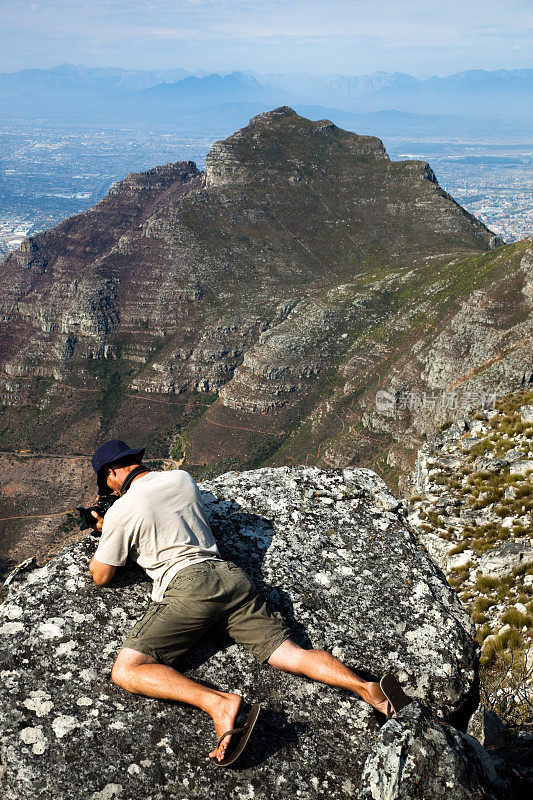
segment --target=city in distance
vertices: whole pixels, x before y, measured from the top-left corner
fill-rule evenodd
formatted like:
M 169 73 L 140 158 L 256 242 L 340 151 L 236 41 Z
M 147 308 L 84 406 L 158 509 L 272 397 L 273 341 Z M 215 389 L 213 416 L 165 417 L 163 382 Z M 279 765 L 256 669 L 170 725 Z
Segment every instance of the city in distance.
M 422 81 L 397 73 L 376 73 L 371 76 L 326 76 L 229 74 L 225 75 L 188 75 L 184 70 L 162 71 L 95 70 L 65 65 L 49 70 L 26 70 L 0 76 L 0 143 L 0 252 L 4 254 L 17 247 L 26 236 L 51 227 L 66 217 L 84 211 L 101 199 L 113 184 L 131 171 L 139 172 L 161 164 L 191 159 L 201 168 L 213 142 L 246 125 L 250 117 L 285 103 L 311 119 L 327 118 L 344 129 L 380 137 L 393 160 L 415 158 L 429 161 L 442 187 L 508 243 L 533 232 L 533 165 L 532 104 L 533 70 L 476 71 Z

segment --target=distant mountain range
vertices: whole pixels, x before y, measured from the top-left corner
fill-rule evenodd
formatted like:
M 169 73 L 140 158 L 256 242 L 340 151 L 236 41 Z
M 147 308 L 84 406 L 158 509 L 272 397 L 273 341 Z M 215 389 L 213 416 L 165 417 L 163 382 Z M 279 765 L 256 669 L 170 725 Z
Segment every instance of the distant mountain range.
M 510 113 L 531 115 L 533 106 L 533 69 L 491 71 L 477 70 L 462 72 L 442 78 L 435 76 L 422 81 L 408 74 L 379 72 L 368 75 L 350 77 L 342 76 L 330 76 L 325 79 L 311 79 L 303 75 L 301 80 L 295 76 L 270 76 L 269 81 L 289 88 L 306 102 L 325 102 L 340 109 L 363 111 L 376 111 L 392 109 L 411 113 L 492 114 Z
M 82 92 L 96 91 L 101 92 L 133 92 L 142 90 L 163 82 L 171 83 L 179 81 L 192 74 L 184 69 L 165 70 L 151 70 L 147 71 L 112 68 L 90 68 L 68 64 L 62 64 L 50 69 L 26 69 L 11 73 L 0 74 L 0 91 L 2 98 L 15 97 L 20 94 L 53 93 L 59 91 L 67 92 L 71 91 Z
M 133 93 L 125 102 L 125 106 L 134 113 L 137 109 L 141 101 L 144 111 L 148 110 L 152 113 L 159 113 L 164 110 L 205 108 L 220 105 L 242 103 L 261 103 L 270 107 L 279 101 L 281 94 L 277 87 L 263 85 L 254 77 L 245 73 L 235 72 L 224 76 L 214 74 L 203 77 L 189 76 L 177 82 L 158 84 L 141 92 Z
M 303 74 L 258 75 L 242 72 L 226 74 L 192 74 L 182 69 L 141 71 L 106 68 L 89 68 L 66 64 L 47 70 L 32 69 L 0 75 L 1 120 L 40 120 L 61 123 L 123 124 L 184 125 L 238 126 L 245 123 L 249 116 L 282 104 L 289 104 L 307 114 L 311 109 L 320 116 L 327 116 L 340 124 L 356 124 L 358 120 L 345 116 L 395 111 L 405 115 L 386 122 L 409 127 L 424 125 L 428 117 L 439 117 L 439 123 L 445 127 L 462 125 L 475 118 L 482 118 L 498 128 L 507 124 L 529 125 L 533 119 L 533 69 L 488 71 L 472 70 L 441 78 L 437 77 L 421 80 L 403 73 L 376 72 L 370 75 L 350 76 L 337 75 L 320 77 Z

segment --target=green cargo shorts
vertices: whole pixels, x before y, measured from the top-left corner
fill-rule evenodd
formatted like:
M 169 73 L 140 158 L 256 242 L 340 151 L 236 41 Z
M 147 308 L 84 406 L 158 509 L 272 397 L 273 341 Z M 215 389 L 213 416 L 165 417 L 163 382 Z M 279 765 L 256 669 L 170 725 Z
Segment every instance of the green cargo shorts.
M 152 657 L 161 663 L 172 664 L 210 630 L 225 631 L 238 643 L 248 648 L 260 662 L 267 661 L 278 646 L 291 635 L 279 614 L 269 612 L 264 598 L 252 583 L 244 571 L 231 562 L 210 560 L 185 568 L 177 573 L 167 588 L 161 603 L 152 603 L 144 617 L 135 625 L 122 645 Z

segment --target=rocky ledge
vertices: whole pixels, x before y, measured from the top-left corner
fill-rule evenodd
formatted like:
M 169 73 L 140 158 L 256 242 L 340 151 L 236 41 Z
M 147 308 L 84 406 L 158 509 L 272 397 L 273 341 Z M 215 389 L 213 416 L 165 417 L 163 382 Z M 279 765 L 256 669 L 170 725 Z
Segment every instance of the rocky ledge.
M 316 468 L 279 468 L 227 474 L 203 485 L 203 498 L 223 554 L 245 567 L 276 609 L 291 623 L 296 641 L 328 649 L 363 674 L 376 677 L 392 669 L 416 701 L 386 724 L 357 696 L 277 672 L 256 663 L 249 653 L 228 641 L 204 640 L 179 666 L 191 676 L 210 685 L 241 692 L 247 701 L 261 700 L 263 708 L 256 731 L 236 769 L 221 770 L 204 760 L 214 737 L 210 719 L 192 707 L 128 695 L 110 682 L 111 663 L 127 630 L 146 608 L 150 587 L 144 575 L 131 566 L 120 571 L 108 588 L 94 586 L 86 567 L 95 546 L 92 536 L 70 545 L 44 567 L 17 575 L 0 610 L 0 656 L 2 741 L 0 779 L 6 800 L 113 800 L 159 800 L 205 798 L 225 794 L 240 798 L 297 797 L 301 798 L 398 797 L 510 797 L 514 775 L 460 730 L 477 704 L 477 647 L 472 623 L 441 573 L 402 521 L 397 502 L 380 479 L 370 470 L 322 471 Z

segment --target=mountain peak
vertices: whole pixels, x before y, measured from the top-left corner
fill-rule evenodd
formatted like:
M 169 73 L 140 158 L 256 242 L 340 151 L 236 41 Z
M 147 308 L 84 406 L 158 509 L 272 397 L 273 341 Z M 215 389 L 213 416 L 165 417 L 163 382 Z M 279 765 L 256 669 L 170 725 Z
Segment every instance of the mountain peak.
M 208 187 L 234 183 L 246 184 L 276 180 L 290 181 L 296 183 L 313 180 L 327 172 L 340 178 L 343 169 L 349 169 L 362 161 L 389 161 L 380 138 L 369 136 L 363 136 L 341 129 L 326 119 L 312 121 L 299 115 L 290 107 L 282 106 L 270 111 L 261 113 L 250 120 L 249 124 L 224 140 L 215 142 L 206 159 L 206 175 Z
M 288 106 L 281 106 L 270 111 L 260 113 L 250 119 L 249 125 L 281 117 L 293 118 L 299 116 L 293 109 Z

